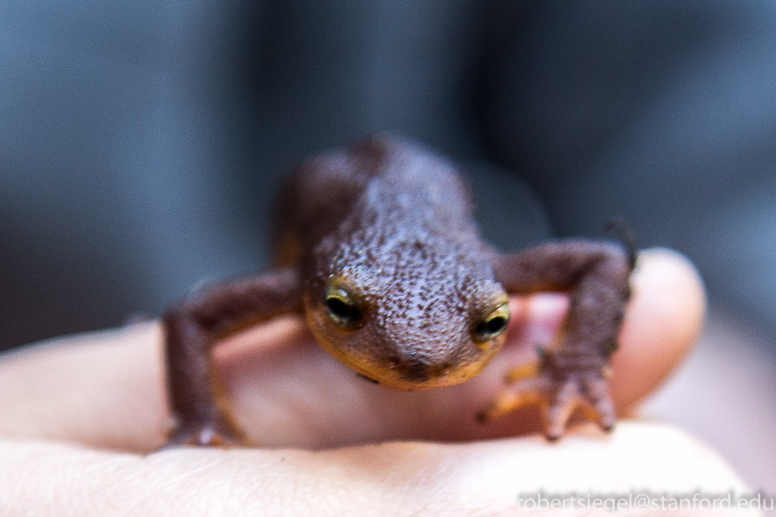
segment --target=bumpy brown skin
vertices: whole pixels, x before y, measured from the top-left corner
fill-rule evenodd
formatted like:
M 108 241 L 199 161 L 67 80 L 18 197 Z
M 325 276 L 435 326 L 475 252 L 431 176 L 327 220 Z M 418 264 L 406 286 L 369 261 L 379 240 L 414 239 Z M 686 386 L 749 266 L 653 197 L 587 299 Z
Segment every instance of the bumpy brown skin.
M 612 428 L 615 415 L 606 380 L 609 356 L 614 349 L 629 291 L 632 257 L 618 244 L 578 240 L 552 243 L 509 255 L 499 255 L 481 241 L 472 217 L 472 204 L 468 189 L 452 164 L 416 144 L 389 137 L 376 137 L 348 148 L 305 161 L 292 175 L 281 195 L 277 239 L 278 267 L 270 273 L 213 286 L 187 296 L 164 314 L 170 403 L 177 425 L 170 438 L 170 444 L 214 445 L 241 441 L 243 435 L 232 421 L 213 381 L 209 350 L 216 340 L 229 333 L 284 313 L 303 312 L 320 345 L 358 373 L 381 384 L 401 389 L 421 389 L 455 384 L 475 376 L 499 350 L 506 336 L 496 332 L 490 339 L 475 338 L 477 325 L 495 310 L 504 310 L 507 294 L 558 291 L 571 293 L 570 309 L 556 343 L 544 350 L 535 375 L 516 382 L 515 391 L 501 396 L 479 416 L 485 421 L 522 403 L 529 392 L 549 402 L 547 438 L 556 439 L 562 434 L 569 414 L 581 400 L 597 411 L 602 428 Z M 347 292 L 360 309 L 357 325 L 337 325 L 325 303 L 327 288 Z

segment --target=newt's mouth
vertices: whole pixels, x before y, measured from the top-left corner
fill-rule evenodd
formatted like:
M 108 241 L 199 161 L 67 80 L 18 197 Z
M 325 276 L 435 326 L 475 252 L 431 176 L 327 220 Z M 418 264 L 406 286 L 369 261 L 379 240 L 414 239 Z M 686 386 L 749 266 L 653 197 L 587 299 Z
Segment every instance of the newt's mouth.
M 338 351 L 332 354 L 339 360 L 354 370 L 360 376 L 374 383 L 401 390 L 416 390 L 450 386 L 464 382 L 476 376 L 489 361 L 492 356 L 488 355 L 477 361 L 454 365 L 450 364 L 430 365 L 411 361 L 403 362 L 369 360 L 363 357 L 354 356 Z

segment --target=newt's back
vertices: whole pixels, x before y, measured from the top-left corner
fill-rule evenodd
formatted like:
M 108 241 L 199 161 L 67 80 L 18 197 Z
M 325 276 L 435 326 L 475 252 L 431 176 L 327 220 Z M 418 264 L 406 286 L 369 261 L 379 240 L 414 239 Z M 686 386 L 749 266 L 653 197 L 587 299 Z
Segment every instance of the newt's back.
M 472 220 L 473 205 L 468 187 L 451 163 L 417 144 L 397 138 L 377 136 L 344 150 L 327 154 L 305 161 L 291 176 L 280 196 L 276 241 L 280 263 L 296 263 L 325 237 L 345 233 L 362 232 L 377 240 L 412 237 L 425 238 L 443 238 L 459 242 L 465 241 L 478 242 L 476 228 Z

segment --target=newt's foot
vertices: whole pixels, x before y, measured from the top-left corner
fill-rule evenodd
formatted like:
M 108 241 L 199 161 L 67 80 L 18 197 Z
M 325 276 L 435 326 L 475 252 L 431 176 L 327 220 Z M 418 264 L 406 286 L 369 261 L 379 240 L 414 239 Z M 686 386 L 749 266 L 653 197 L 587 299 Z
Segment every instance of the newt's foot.
M 227 417 L 221 417 L 215 421 L 183 423 L 171 431 L 167 444 L 163 448 L 180 446 L 221 447 L 234 447 L 250 445 L 245 434 L 233 423 Z
M 531 374 L 531 370 L 524 367 L 517 368 L 507 375 L 507 382 L 515 383 L 496 397 L 477 417 L 480 422 L 487 422 L 514 410 L 521 406 L 540 401 L 545 403 L 546 413 L 545 435 L 548 440 L 555 441 L 563 435 L 568 421 L 578 408 L 582 408 L 591 420 L 597 420 L 602 429 L 610 432 L 616 421 L 616 412 L 608 387 L 608 366 L 568 370 L 558 367 L 550 356 L 546 356 L 538 366 L 533 368 L 534 376 L 525 376 Z

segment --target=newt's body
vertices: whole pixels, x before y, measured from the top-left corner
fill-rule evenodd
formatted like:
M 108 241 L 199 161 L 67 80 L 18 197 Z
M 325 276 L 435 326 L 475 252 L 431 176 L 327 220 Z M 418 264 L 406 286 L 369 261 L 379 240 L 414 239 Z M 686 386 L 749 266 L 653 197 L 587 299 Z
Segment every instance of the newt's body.
M 414 144 L 390 138 L 375 138 L 346 149 L 309 160 L 296 170 L 281 196 L 282 208 L 277 244 L 279 266 L 269 273 L 215 286 L 184 298 L 165 314 L 168 378 L 172 409 L 178 423 L 171 442 L 204 445 L 239 439 L 240 434 L 215 392 L 208 352 L 215 339 L 243 327 L 288 312 L 303 312 L 316 339 L 331 354 L 365 377 L 394 388 L 415 389 L 452 385 L 475 376 L 500 349 L 509 317 L 508 294 L 563 290 L 571 294 L 570 310 L 554 345 L 544 351 L 536 375 L 516 383 L 517 395 L 504 396 L 488 411 L 494 415 L 518 403 L 522 391 L 538 394 L 549 402 L 547 436 L 559 438 L 571 411 L 581 399 L 597 411 L 601 425 L 608 430 L 616 420 L 606 381 L 609 356 L 614 349 L 628 295 L 632 257 L 619 245 L 590 241 L 559 241 L 512 254 L 500 255 L 482 242 L 472 218 L 472 203 L 466 186 L 451 163 Z

